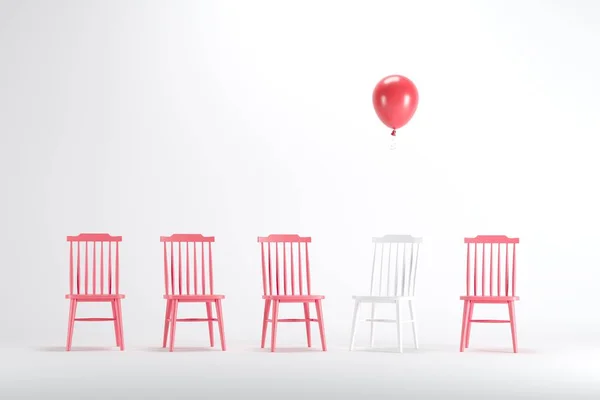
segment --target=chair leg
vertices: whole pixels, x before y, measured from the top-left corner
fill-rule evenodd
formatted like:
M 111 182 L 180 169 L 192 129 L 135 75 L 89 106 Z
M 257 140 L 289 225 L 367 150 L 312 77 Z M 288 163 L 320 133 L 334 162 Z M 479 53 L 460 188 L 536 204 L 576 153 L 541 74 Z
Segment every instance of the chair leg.
M 212 302 L 206 302 L 206 307 L 208 323 L 210 345 L 210 347 L 214 347 L 214 336 L 213 323 L 212 318 L 213 320 L 212 307 Z M 216 317 L 220 320 L 219 316 Z
M 66 351 L 70 351 L 71 349 L 73 333 L 74 329 L 74 325 L 76 313 L 77 301 L 71 298 L 70 303 L 69 318 L 68 325 L 67 340 L 66 347 Z
M 116 346 L 120 348 L 120 333 L 118 321 L 118 315 L 117 311 L 116 300 L 112 300 L 111 303 L 112 313 L 114 321 L 114 327 L 116 342 Z
M 371 316 L 370 335 L 370 346 L 371 348 L 374 347 L 374 321 L 373 321 L 375 317 L 375 308 L 376 304 L 374 301 L 371 306 Z
M 321 300 L 317 300 L 315 301 L 316 305 L 317 315 L 321 340 L 322 348 L 323 351 L 327 351 L 325 332 L 324 326 L 324 322 L 322 308 L 322 302 Z
M 517 353 L 518 351 L 517 335 L 516 326 L 515 309 L 515 305 L 514 301 L 509 301 L 508 304 L 511 329 L 513 348 L 514 353 Z
M 119 338 L 119 346 L 121 351 L 125 351 L 124 336 L 123 332 L 124 330 L 123 325 L 122 308 L 121 299 L 117 299 L 116 302 L 116 310 L 118 314 L 118 318 Z
M 464 352 L 465 346 L 466 329 L 467 325 L 467 321 L 469 310 L 469 301 L 465 300 L 464 301 L 463 313 L 462 324 L 460 342 L 460 352 Z
M 471 329 L 473 316 L 473 312 L 475 304 L 472 300 L 469 303 L 469 310 L 468 314 L 466 331 L 465 344 L 465 348 L 469 348 Z
M 172 300 L 167 299 L 166 304 L 166 309 L 164 325 L 163 342 L 163 343 L 162 347 L 166 349 L 169 330 L 170 322 L 170 318 L 172 306 Z
M 176 333 L 176 321 L 177 317 L 178 305 L 179 301 L 177 300 L 172 300 L 171 313 L 170 320 L 171 326 L 170 330 L 171 332 L 169 352 L 173 352 L 174 350 L 175 339 Z
M 224 325 L 222 307 L 222 299 L 221 301 L 220 299 L 215 301 L 216 307 L 217 319 L 220 338 L 222 351 L 226 351 L 226 343 L 224 329 Z M 211 328 L 211 332 L 212 334 L 212 330 Z
M 356 330 L 357 326 L 357 322 L 359 314 L 360 305 L 360 301 L 359 300 L 355 300 L 355 304 L 354 308 L 352 324 L 351 332 L 350 351 L 353 351 L 354 347 Z
M 268 300 L 265 300 L 265 306 L 264 308 L 263 323 L 261 341 L 261 348 L 265 347 L 266 336 L 267 332 L 268 320 L 270 309 L 271 304 L 271 300 L 266 299 Z
M 309 304 L 310 303 L 307 302 L 303 303 L 306 329 L 307 341 L 307 342 L 309 349 L 312 345 L 311 340 L 311 328 L 310 313 Z
M 413 300 L 409 300 L 409 304 L 410 316 L 412 323 L 413 338 L 414 340 L 415 349 L 418 349 L 418 341 L 417 328 L 416 313 L 414 309 L 413 302 Z
M 397 333 L 397 337 L 399 352 L 403 354 L 403 342 L 402 321 L 403 323 L 402 314 L 402 305 L 401 301 L 397 300 L 396 303 L 396 315 Z
M 279 300 L 273 300 L 272 320 L 271 339 L 271 352 L 275 352 L 276 340 L 277 328 L 278 314 L 279 304 Z

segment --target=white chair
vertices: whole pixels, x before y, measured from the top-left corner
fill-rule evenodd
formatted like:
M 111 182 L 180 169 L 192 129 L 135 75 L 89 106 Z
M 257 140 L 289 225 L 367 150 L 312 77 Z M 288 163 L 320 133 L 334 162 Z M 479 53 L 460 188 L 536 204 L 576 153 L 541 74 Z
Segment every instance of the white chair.
M 371 303 L 371 314 L 370 318 L 362 321 L 370 323 L 370 347 L 374 348 L 374 323 L 396 323 L 398 347 L 399 353 L 403 352 L 402 324 L 410 322 L 412 326 L 415 348 L 418 349 L 417 326 L 416 315 L 414 309 L 416 276 L 419 256 L 419 248 L 422 242 L 422 238 L 413 237 L 409 235 L 386 235 L 382 237 L 376 237 L 372 239 L 374 245 L 370 292 L 369 296 L 353 296 L 355 303 L 351 335 L 350 352 L 354 349 L 355 336 L 361 303 Z M 375 308 L 377 304 L 396 304 L 396 319 L 375 319 Z M 408 302 L 410 313 L 410 320 L 402 320 L 402 308 L 403 302 Z

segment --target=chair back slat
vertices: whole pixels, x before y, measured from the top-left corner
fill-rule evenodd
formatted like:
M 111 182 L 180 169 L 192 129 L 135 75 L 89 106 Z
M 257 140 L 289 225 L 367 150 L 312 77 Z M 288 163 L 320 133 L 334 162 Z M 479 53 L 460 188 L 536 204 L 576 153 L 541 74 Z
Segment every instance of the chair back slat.
M 120 279 L 120 257 L 119 250 L 122 236 L 112 236 L 107 233 L 83 233 L 75 236 L 66 236 L 69 244 L 69 294 L 74 295 L 121 294 L 119 285 Z M 105 257 L 108 257 L 108 268 L 105 272 Z M 98 252 L 98 242 L 101 246 Z M 101 268 L 96 268 L 99 262 Z M 107 283 L 105 287 L 105 277 Z
M 295 283 L 294 264 L 294 259 L 293 254 L 290 254 L 290 269 L 291 289 L 291 295 L 295 295 L 296 294 Z M 290 249 L 292 248 L 292 244 L 290 242 Z
M 399 277 L 400 272 L 399 269 L 400 265 L 399 264 L 399 245 L 398 245 L 394 247 L 397 249 L 395 253 L 394 272 L 393 295 L 398 297 Z M 376 251 L 374 251 L 374 258 L 376 254 Z M 388 279 L 389 283 L 390 279 Z M 405 246 L 405 244 L 402 245 Z
M 303 291 L 303 287 L 302 270 L 302 262 L 300 248 L 300 243 L 298 243 L 297 262 L 298 260 L 298 284 L 299 290 L 298 295 L 302 295 Z M 293 243 L 290 243 L 290 250 L 293 254 Z
M 73 256 L 73 242 L 69 242 L 70 247 L 70 251 L 69 266 L 70 264 L 69 271 L 69 293 L 73 295 L 73 266 L 73 261 L 74 263 Z
M 520 242 L 520 238 L 511 238 L 504 235 L 480 235 L 472 238 L 465 238 L 464 241 L 467 246 L 467 268 L 466 275 L 467 279 L 466 288 L 468 296 L 516 296 L 516 245 Z
M 101 280 L 100 287 L 100 294 L 104 294 L 104 277 L 105 275 L 104 270 L 105 272 L 104 263 L 104 256 L 105 252 L 104 247 L 104 242 L 100 242 L 101 249 L 100 258 L 101 269 L 100 276 L 100 282 Z
M 85 265 L 84 282 L 85 280 L 84 288 L 85 286 L 84 294 L 89 294 L 88 291 L 89 273 L 88 275 L 89 264 L 88 259 L 89 261 L 88 252 L 89 246 L 89 242 L 85 242 Z
M 287 253 L 285 250 L 285 245 L 284 243 L 283 260 L 283 285 L 284 295 L 286 295 L 288 294 L 287 289 L 287 259 L 286 255 Z
M 183 290 L 182 289 L 182 275 L 183 277 L 182 271 L 182 267 L 181 246 L 181 242 L 178 242 L 178 284 L 179 294 L 184 294 Z M 188 294 L 190 293 L 185 293 Z
M 213 266 L 212 253 L 212 246 L 208 245 L 208 251 L 209 263 L 210 267 L 208 272 L 209 274 L 209 283 L 210 293 L 212 294 L 214 293 L 213 276 L 213 271 L 212 264 Z
M 474 293 L 477 293 L 477 284 L 478 278 L 477 280 L 478 272 L 477 264 L 478 260 L 477 253 L 478 246 L 475 246 L 474 257 L 474 270 L 473 274 L 474 280 L 473 287 L 474 285 Z
M 278 295 L 280 294 L 279 279 L 280 281 L 279 274 L 279 247 L 277 244 L 275 247 L 275 264 L 276 284 L 276 290 Z M 285 253 L 285 248 L 284 250 L 284 255 Z
M 516 296 L 516 248 L 516 244 L 513 244 L 513 248 L 512 267 L 512 296 Z
M 392 260 L 391 253 L 393 252 L 389 251 L 388 253 L 387 268 L 387 272 L 388 276 L 392 276 L 390 275 L 391 269 L 391 258 Z M 386 293 L 390 293 L 390 285 L 393 283 L 391 279 L 388 279 L 386 283 Z
M 119 245 L 120 244 L 116 243 L 115 250 L 116 255 L 115 260 L 115 272 L 116 280 L 115 278 L 116 293 L 120 293 L 119 286 L 120 282 L 119 275 L 120 277 L 119 270 L 120 264 L 119 249 Z
M 471 272 L 470 274 L 471 268 L 471 246 L 467 244 L 467 273 L 466 280 L 467 278 L 466 284 L 467 290 L 467 294 L 468 296 L 471 292 Z
M 190 262 L 189 255 L 189 246 L 186 245 L 186 291 L 189 293 L 191 293 L 190 288 L 190 265 L 189 260 Z
M 281 235 L 271 235 L 264 237 L 258 237 L 258 243 L 260 243 L 261 249 L 262 278 L 263 282 L 263 293 L 265 296 L 282 295 L 311 295 L 311 286 L 310 263 L 308 245 L 311 241 L 311 237 L 300 237 L 299 235 L 279 234 Z
M 198 287 L 197 270 L 198 272 L 197 263 L 197 250 L 196 246 L 193 246 L 193 255 L 194 275 L 194 294 L 197 295 L 198 293 Z
M 206 282 L 205 278 L 206 272 L 205 249 L 205 245 L 201 245 L 201 281 L 202 293 L 206 293 Z
M 175 262 L 174 242 L 170 242 L 170 265 L 167 265 L 167 267 L 170 272 L 170 274 L 171 294 L 175 293 L 175 272 L 173 267 Z M 169 292 L 166 293 L 169 294 Z
M 110 295 L 112 292 L 112 258 L 113 260 L 112 253 L 112 246 L 109 245 L 108 250 L 108 269 L 109 273 L 108 274 L 108 291 Z
M 77 243 L 77 281 L 76 279 L 77 294 L 80 294 L 80 261 L 81 257 L 80 250 L 80 243 Z
M 380 262 L 379 275 L 380 277 L 383 276 L 383 258 L 384 260 L 383 253 L 380 258 Z M 383 279 L 381 279 L 379 280 L 379 284 L 378 295 L 381 296 L 382 294 L 382 289 Z M 382 246 L 383 248 L 383 243 Z
M 273 281 L 272 276 L 273 278 L 272 270 L 271 249 L 271 243 L 268 243 L 267 251 L 268 267 L 268 276 L 269 290 L 268 294 L 274 293 L 273 292 Z
M 214 294 L 213 276 L 213 265 L 212 246 L 215 241 L 215 237 L 204 236 L 201 234 L 174 234 L 170 236 L 161 236 L 160 240 L 163 244 L 163 252 L 165 295 L 210 295 Z M 201 282 L 201 292 L 199 292 L 198 283 L 199 279 Z M 200 258 L 200 272 L 198 269 L 198 255 Z M 208 276 L 209 283 L 207 288 L 206 281 Z
M 415 292 L 419 250 L 422 242 L 422 238 L 408 235 L 385 235 L 385 236 L 371 238 L 374 245 L 372 262 L 370 296 L 414 296 Z M 388 267 L 384 269 L 384 261 Z
M 93 260 L 92 267 L 92 285 L 93 295 L 97 294 L 96 291 L 96 242 L 93 242 L 93 252 L 92 256 Z

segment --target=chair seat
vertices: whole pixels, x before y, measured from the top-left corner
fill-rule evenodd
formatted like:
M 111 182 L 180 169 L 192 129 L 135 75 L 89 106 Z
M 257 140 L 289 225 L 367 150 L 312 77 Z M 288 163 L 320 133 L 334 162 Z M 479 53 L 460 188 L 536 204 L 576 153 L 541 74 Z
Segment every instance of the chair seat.
M 416 298 L 413 296 L 379 296 L 361 295 L 352 296 L 353 299 L 363 302 L 380 303 L 391 303 L 399 301 L 408 300 L 413 300 Z
M 126 295 L 122 294 L 68 294 L 64 296 L 67 299 L 72 299 L 80 301 L 109 301 L 119 299 L 124 299 Z
M 221 300 L 225 298 L 225 295 L 217 294 L 210 295 L 164 295 L 163 298 L 169 300 L 192 301 L 208 301 Z
M 303 302 L 319 300 L 322 300 L 326 297 L 322 295 L 280 295 L 264 296 L 263 294 L 262 298 L 266 300 L 274 300 L 284 302 Z
M 504 303 L 510 301 L 518 301 L 520 297 L 516 296 L 461 296 L 459 300 L 464 300 L 485 303 Z

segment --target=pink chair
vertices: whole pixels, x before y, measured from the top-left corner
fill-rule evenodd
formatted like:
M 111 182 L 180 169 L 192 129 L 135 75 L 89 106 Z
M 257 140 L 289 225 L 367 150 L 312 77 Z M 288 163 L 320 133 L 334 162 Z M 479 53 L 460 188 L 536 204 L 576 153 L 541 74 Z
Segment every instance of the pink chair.
M 67 236 L 67 241 L 70 245 L 70 258 L 69 293 L 64 297 L 70 300 L 70 308 L 66 350 L 71 351 L 72 341 L 75 321 L 95 322 L 104 321 L 113 321 L 116 339 L 116 344 L 123 352 L 124 346 L 121 300 L 126 296 L 119 293 L 119 245 L 122 240 L 122 236 L 114 236 L 104 233 L 83 233 L 77 236 Z M 76 318 L 77 305 L 82 302 L 110 302 L 112 309 L 112 318 Z
M 163 349 L 166 345 L 170 326 L 170 352 L 174 350 L 176 327 L 176 322 L 208 322 L 210 346 L 214 348 L 213 322 L 218 322 L 222 351 L 226 350 L 222 312 L 222 301 L 226 296 L 213 293 L 213 270 L 212 245 L 215 241 L 215 237 L 206 237 L 200 234 L 174 234 L 167 237 L 161 237 L 160 241 L 164 244 L 164 273 L 166 309 L 163 339 Z M 179 303 L 194 303 L 206 303 L 207 318 L 177 318 L 178 307 Z M 216 318 L 213 317 L 212 305 L 214 302 L 216 310 Z M 185 269 L 182 265 L 185 257 Z M 186 253 L 182 255 L 182 247 Z M 208 273 L 208 284 L 206 277 Z M 200 263 L 200 270 L 197 268 Z
M 516 246 L 519 242 L 519 238 L 510 238 L 499 235 L 492 236 L 480 235 L 473 238 L 465 238 L 464 241 L 467 245 L 467 294 L 459 298 L 464 301 L 464 306 L 460 348 L 461 353 L 468 347 L 472 323 L 510 323 L 514 353 L 518 353 L 515 311 L 515 301 L 520 300 L 516 293 Z M 473 311 L 477 303 L 492 304 L 504 304 L 508 306 L 509 320 L 473 320 Z
M 277 328 L 277 322 L 305 322 L 308 347 L 311 348 L 311 329 L 310 322 L 318 322 L 322 346 L 322 350 L 326 352 L 326 344 L 322 308 L 322 301 L 324 296 L 311 294 L 310 264 L 309 260 L 308 245 L 311 241 L 311 237 L 301 237 L 297 235 L 270 235 L 266 237 L 258 237 L 258 241 L 261 245 L 263 289 L 263 298 L 265 302 L 261 344 L 261 348 L 265 347 L 266 334 L 268 322 L 272 322 L 271 337 L 271 352 L 275 351 Z M 302 303 L 304 310 L 304 318 L 298 319 L 279 319 L 278 314 L 280 303 Z M 310 318 L 309 303 L 315 303 L 317 319 Z M 269 319 L 269 313 L 272 304 L 272 319 Z

